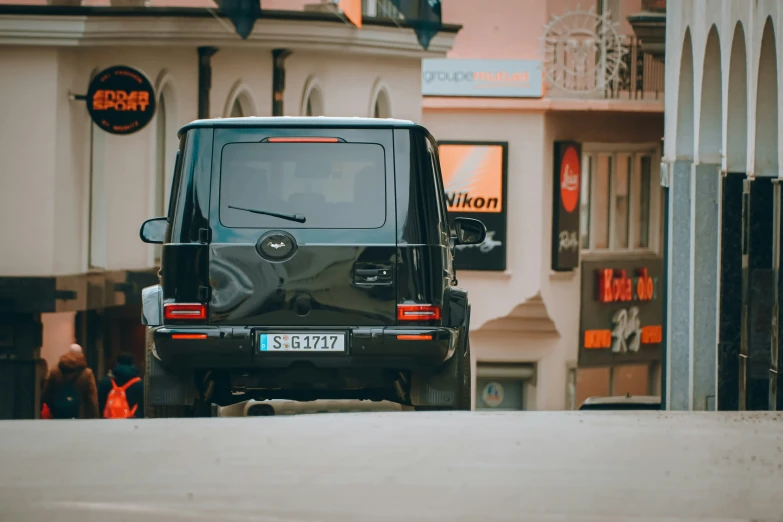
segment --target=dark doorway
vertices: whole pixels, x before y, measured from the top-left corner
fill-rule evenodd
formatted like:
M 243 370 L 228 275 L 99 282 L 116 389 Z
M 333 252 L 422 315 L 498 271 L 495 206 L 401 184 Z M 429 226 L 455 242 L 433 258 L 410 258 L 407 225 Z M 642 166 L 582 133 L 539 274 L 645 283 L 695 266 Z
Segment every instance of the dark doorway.
M 719 322 L 717 410 L 734 411 L 739 410 L 740 368 L 740 348 L 742 336 L 742 300 L 738 297 L 742 296 L 742 264 L 743 254 L 742 249 L 743 225 L 742 214 L 744 181 L 747 176 L 743 173 L 727 173 L 722 180 L 721 217 L 721 245 Z
M 747 410 L 770 410 L 770 384 L 772 329 L 776 293 L 775 272 L 773 265 L 774 239 L 774 190 L 771 178 L 745 179 L 743 198 L 743 289 L 742 293 L 743 309 L 743 332 L 740 352 L 741 366 L 740 378 L 741 382 L 740 390 L 741 402 Z

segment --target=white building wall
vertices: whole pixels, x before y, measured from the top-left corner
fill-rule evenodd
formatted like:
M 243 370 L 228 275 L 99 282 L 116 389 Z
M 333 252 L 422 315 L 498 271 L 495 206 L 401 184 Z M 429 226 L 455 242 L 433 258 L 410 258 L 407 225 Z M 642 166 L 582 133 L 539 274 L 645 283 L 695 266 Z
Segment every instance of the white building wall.
M 57 140 L 57 128 L 54 122 L 58 107 L 56 94 L 58 83 L 57 51 L 53 48 L 36 48 L 0 47 L 0 145 L 2 152 L 0 191 L 0 220 L 3 224 L 0 234 L 0 273 L 8 274 L 31 275 L 52 272 L 54 268 L 56 200 L 54 189 Z M 47 191 L 41 187 L 53 187 Z
M 297 116 L 302 114 L 305 88 L 309 81 L 315 79 L 320 87 L 323 97 L 325 116 L 372 117 L 371 101 L 374 86 L 379 79 L 386 85 L 391 102 L 393 118 L 410 120 L 421 123 L 421 61 L 416 59 L 404 59 L 386 56 L 382 58 L 373 56 L 324 53 L 302 51 L 293 53 L 286 61 L 286 87 L 284 107 L 286 115 Z
M 90 189 L 90 165 L 92 161 L 95 202 L 93 210 L 93 265 L 106 270 L 141 269 L 154 267 L 152 247 L 139 241 L 138 230 L 144 220 L 154 216 L 156 129 L 155 119 L 135 135 L 115 136 L 96 128 L 91 158 L 90 121 L 84 101 L 69 100 L 69 93 L 85 95 L 92 72 L 120 63 L 140 69 L 157 87 L 164 83 L 173 99 L 166 102 L 176 106 L 176 129 L 197 118 L 198 82 L 198 56 L 195 48 L 175 47 L 97 47 L 67 48 L 2 46 L 0 54 L 0 86 L 0 151 L 4 159 L 0 192 L 0 216 L 7 225 L 0 232 L 3 254 L 0 258 L 0 274 L 5 276 L 81 274 L 89 269 Z M 379 80 L 386 84 L 393 117 L 421 121 L 420 57 L 397 58 L 305 51 L 295 52 L 287 59 L 285 114 L 300 115 L 305 84 L 310 77 L 319 78 L 327 116 L 370 116 L 373 90 Z M 250 99 L 255 115 L 270 116 L 272 101 L 272 50 L 225 48 L 214 55 L 210 99 L 211 117 L 227 117 L 231 100 L 241 93 L 244 100 Z M 168 139 L 177 141 L 172 132 Z

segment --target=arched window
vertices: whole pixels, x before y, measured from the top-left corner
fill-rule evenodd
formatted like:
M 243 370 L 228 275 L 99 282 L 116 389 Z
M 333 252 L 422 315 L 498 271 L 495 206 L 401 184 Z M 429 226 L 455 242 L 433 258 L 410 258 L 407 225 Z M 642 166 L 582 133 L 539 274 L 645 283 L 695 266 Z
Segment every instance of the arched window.
M 301 108 L 299 113 L 305 116 L 324 116 L 325 114 L 324 100 L 319 81 L 315 77 L 311 77 L 307 81 L 304 88 Z
M 384 83 L 381 79 L 378 79 L 373 87 L 372 92 L 370 109 L 370 116 L 376 118 L 391 118 L 392 116 L 391 100 L 387 89 Z
M 230 113 L 230 117 L 234 118 L 235 117 L 244 117 L 245 115 L 239 98 L 235 99 Z
M 227 99 L 226 105 L 224 109 L 224 117 L 229 117 L 233 118 L 242 117 L 248 117 L 257 115 L 256 106 L 254 99 L 248 86 L 242 80 L 238 80 L 234 85 Z
M 320 88 L 314 86 L 310 91 L 307 97 L 305 115 L 308 116 L 322 116 L 324 115 L 322 94 Z
M 374 118 L 391 118 L 390 109 L 390 105 L 389 101 L 388 96 L 385 90 L 380 90 L 375 102 L 374 113 Z

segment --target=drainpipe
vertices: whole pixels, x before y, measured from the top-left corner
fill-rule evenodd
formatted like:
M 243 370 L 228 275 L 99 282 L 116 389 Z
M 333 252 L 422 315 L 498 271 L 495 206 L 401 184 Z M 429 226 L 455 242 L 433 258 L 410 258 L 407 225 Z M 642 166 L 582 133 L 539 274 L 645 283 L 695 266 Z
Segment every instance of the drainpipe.
M 198 73 L 198 119 L 206 119 L 210 117 L 210 96 L 212 72 L 211 65 L 211 57 L 219 50 L 214 47 L 198 47 L 199 64 Z
M 273 89 L 272 112 L 272 116 L 283 116 L 284 112 L 284 108 L 283 104 L 285 87 L 285 59 L 293 52 L 286 49 L 273 49 Z

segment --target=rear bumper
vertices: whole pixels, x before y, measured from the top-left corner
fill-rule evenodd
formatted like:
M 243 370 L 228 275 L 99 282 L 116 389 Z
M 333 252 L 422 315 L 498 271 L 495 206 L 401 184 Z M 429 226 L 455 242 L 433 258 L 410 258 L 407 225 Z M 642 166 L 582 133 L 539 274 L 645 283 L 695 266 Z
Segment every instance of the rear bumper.
M 351 369 L 364 367 L 416 371 L 436 369 L 453 355 L 458 339 L 458 329 L 426 327 L 417 328 L 405 327 L 339 329 L 334 331 L 346 333 L 346 352 L 333 353 L 293 352 L 278 353 L 260 352 L 258 345 L 258 334 L 269 329 L 238 327 L 190 327 L 160 326 L 151 329 L 154 342 L 154 354 L 168 370 L 177 372 L 201 369 L 229 370 L 287 368 L 296 363 L 306 362 L 318 368 Z M 419 336 L 430 336 L 427 340 L 415 339 Z M 295 329 L 305 334 L 306 330 Z

